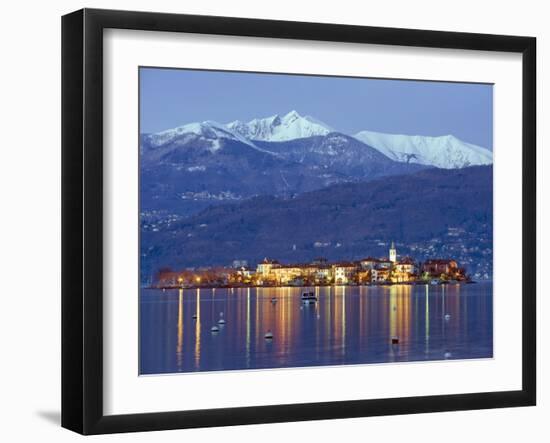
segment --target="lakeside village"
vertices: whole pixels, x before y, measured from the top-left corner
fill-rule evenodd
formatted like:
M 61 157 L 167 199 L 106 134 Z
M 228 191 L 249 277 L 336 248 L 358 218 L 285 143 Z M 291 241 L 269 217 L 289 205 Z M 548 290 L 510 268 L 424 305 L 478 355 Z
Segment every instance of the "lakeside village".
M 417 262 L 410 257 L 398 258 L 397 251 L 392 241 L 388 257 L 380 258 L 368 257 L 358 261 L 329 263 L 325 258 L 319 258 L 304 264 L 285 264 L 267 258 L 258 264 L 255 270 L 250 268 L 245 261 L 235 260 L 232 267 L 217 267 L 186 270 L 178 272 L 168 269 L 159 270 L 151 287 L 156 288 L 236 287 L 263 287 L 351 285 L 433 284 L 462 283 L 473 283 L 464 268 L 460 267 L 455 259 L 428 259 L 423 262 Z

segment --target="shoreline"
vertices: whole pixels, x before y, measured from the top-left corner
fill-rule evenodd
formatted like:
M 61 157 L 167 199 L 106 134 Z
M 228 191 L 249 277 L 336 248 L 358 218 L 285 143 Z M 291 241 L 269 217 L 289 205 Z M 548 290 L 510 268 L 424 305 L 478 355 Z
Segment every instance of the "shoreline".
M 391 283 L 369 284 L 349 284 L 339 285 L 335 284 L 329 285 L 279 285 L 275 286 L 259 285 L 244 285 L 240 286 L 220 285 L 195 285 L 183 286 L 179 285 L 163 286 L 140 286 L 140 289 L 159 290 L 190 289 L 255 289 L 259 288 L 264 289 L 295 288 L 315 288 L 348 287 L 374 287 L 397 286 L 403 285 L 412 286 L 434 286 L 457 285 L 463 285 L 483 283 L 488 282 L 492 282 L 492 280 L 485 280 L 481 281 L 459 281 L 431 283 L 430 281 L 408 282 Z

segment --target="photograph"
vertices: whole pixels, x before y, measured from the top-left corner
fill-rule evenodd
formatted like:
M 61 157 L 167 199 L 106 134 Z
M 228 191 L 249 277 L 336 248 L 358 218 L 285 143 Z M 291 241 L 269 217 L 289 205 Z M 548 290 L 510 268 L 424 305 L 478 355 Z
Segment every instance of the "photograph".
M 396 363 L 447 360 L 488 359 L 493 358 L 493 84 L 276 73 L 226 71 L 139 66 L 139 375 Z

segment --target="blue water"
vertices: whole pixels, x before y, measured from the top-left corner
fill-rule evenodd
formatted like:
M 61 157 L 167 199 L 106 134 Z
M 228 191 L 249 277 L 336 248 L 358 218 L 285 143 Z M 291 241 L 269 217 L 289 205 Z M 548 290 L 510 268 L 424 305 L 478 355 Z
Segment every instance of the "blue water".
M 302 288 L 266 288 L 157 290 L 142 289 L 140 293 L 140 374 L 146 374 L 333 365 L 451 359 L 490 358 L 493 352 L 492 283 L 480 283 L 469 285 L 399 285 L 375 287 L 315 287 L 319 300 L 317 304 L 304 306 L 300 299 Z M 226 322 L 216 334 L 210 331 L 221 317 Z M 272 332 L 273 340 L 263 338 L 268 331 Z M 392 345 L 392 337 L 396 337 L 400 343 Z M 275 296 L 277 303 L 270 302 Z

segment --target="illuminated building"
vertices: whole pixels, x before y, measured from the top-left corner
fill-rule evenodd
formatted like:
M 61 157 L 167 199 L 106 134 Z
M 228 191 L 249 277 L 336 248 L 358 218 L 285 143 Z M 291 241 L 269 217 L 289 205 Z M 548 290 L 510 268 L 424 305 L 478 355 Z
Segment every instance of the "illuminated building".
M 332 265 L 333 274 L 334 276 L 334 280 L 335 284 L 347 284 L 351 280 L 357 269 L 357 264 L 343 262 Z

